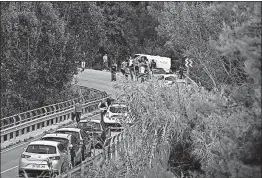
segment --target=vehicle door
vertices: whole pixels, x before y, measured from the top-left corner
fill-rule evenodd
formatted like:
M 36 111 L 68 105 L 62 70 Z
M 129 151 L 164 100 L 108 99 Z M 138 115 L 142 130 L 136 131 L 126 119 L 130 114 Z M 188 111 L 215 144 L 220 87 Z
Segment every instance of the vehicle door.
M 76 135 L 71 135 L 71 144 L 73 145 L 73 149 L 74 149 L 76 154 L 76 158 L 74 158 L 78 161 L 82 160 L 81 159 L 81 143 L 80 139 L 75 136 Z
M 60 158 L 61 162 L 60 163 L 61 165 L 65 163 L 67 163 L 65 164 L 69 163 L 69 154 L 66 147 L 61 143 L 57 145 L 57 147 L 60 153 Z

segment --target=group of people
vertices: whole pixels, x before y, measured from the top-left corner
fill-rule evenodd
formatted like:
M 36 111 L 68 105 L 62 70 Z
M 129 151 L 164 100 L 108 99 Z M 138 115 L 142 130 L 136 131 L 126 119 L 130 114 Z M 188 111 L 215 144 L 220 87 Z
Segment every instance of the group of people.
M 152 69 L 156 68 L 156 63 L 153 59 L 150 63 L 146 56 L 142 56 L 141 58 L 134 58 L 134 59 L 130 57 L 130 58 L 123 61 L 120 68 L 121 68 L 121 73 L 128 79 L 129 75 L 132 81 L 135 78 L 137 81 L 139 77 L 143 76 L 148 75 L 146 76 L 151 76 L 152 72 Z M 111 67 L 110 69 L 108 66 L 108 57 L 106 53 L 103 57 L 103 69 L 106 70 L 110 70 L 111 72 L 111 81 L 116 81 L 116 75 L 118 68 L 118 67 L 115 61 L 112 62 Z
M 127 79 L 130 74 L 131 80 L 135 79 L 133 78 L 135 77 L 138 81 L 138 78 L 142 75 L 148 74 L 150 75 L 152 71 L 152 69 L 156 68 L 156 63 L 153 59 L 150 64 L 149 60 L 144 56 L 143 56 L 139 59 L 132 59 L 131 57 L 122 63 L 121 68 L 121 72 Z

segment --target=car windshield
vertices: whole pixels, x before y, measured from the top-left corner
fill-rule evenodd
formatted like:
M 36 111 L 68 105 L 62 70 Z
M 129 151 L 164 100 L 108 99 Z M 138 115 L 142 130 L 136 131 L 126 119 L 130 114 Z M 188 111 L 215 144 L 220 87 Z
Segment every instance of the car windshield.
M 162 68 L 157 68 L 153 69 L 153 74 L 166 74 L 165 70 Z
M 165 80 L 170 81 L 175 81 L 176 80 L 175 77 L 171 76 L 167 77 L 166 76 Z
M 26 150 L 26 152 L 30 153 L 45 154 L 56 154 L 56 148 L 55 146 L 45 145 L 29 145 Z
M 67 147 L 69 142 L 69 140 L 65 138 L 53 137 L 45 137 L 41 139 L 43 140 L 54 141 L 62 143 L 65 147 Z
M 128 108 L 124 106 L 111 106 L 109 110 L 110 112 L 115 113 L 124 113 L 128 112 Z

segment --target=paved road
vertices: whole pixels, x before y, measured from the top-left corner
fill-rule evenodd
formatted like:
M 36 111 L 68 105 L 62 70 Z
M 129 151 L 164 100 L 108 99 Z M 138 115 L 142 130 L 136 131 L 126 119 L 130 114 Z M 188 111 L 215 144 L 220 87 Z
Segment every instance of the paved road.
M 114 94 L 114 90 L 112 86 L 111 79 L 111 74 L 108 72 L 99 71 L 91 70 L 86 70 L 83 72 L 78 74 L 78 79 L 79 83 L 78 84 L 89 87 L 97 89 L 102 91 L 106 91 L 109 94 Z M 22 145 L 2 154 L 1 155 L 1 177 L 4 178 L 14 178 L 18 177 L 18 163 L 20 156 L 24 149 L 26 145 Z M 100 119 L 99 115 L 94 118 L 95 119 Z

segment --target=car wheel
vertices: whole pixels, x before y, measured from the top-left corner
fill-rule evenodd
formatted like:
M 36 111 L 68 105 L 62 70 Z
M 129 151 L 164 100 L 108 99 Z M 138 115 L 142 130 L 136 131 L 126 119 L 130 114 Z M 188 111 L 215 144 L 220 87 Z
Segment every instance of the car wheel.
M 56 177 L 60 174 L 57 173 L 53 173 L 52 177 Z M 62 173 L 62 172 L 61 171 L 61 173 Z
M 25 172 L 21 170 L 18 171 L 18 176 L 22 178 L 25 178 Z
M 63 163 L 63 166 L 62 164 L 60 174 L 64 173 L 65 172 L 69 169 L 69 164 L 67 163 Z M 56 174 L 58 173 L 53 173 Z

